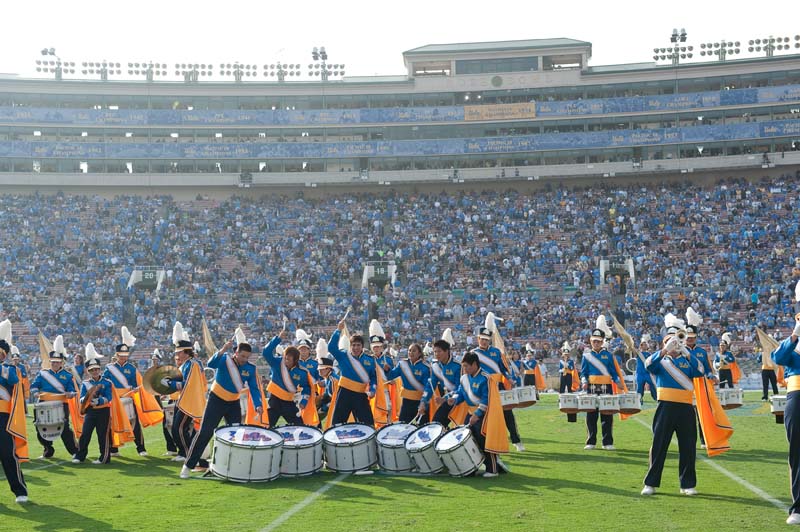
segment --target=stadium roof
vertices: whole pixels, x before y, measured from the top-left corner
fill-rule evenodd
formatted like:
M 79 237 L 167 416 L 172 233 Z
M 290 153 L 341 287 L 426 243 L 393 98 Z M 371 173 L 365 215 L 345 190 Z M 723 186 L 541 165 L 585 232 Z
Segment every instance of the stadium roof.
M 467 43 L 441 44 L 435 44 L 427 45 L 409 50 L 403 53 L 403 55 L 411 55 L 455 53 L 487 52 L 517 50 L 544 49 L 549 49 L 563 47 L 591 47 L 591 43 L 567 38 L 555 38 L 551 39 L 537 39 L 506 41 Z

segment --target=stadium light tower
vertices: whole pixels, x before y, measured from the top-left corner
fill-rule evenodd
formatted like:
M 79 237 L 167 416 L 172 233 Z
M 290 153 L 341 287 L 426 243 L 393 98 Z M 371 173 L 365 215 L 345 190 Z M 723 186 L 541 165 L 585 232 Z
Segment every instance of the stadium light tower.
M 771 36 L 768 38 L 762 38 L 752 39 L 748 41 L 748 52 L 764 52 L 767 57 L 773 57 L 775 51 L 788 51 L 791 47 L 789 37 L 777 38 Z M 796 35 L 794 38 L 794 48 L 800 48 L 800 35 Z
M 99 75 L 102 81 L 107 81 L 109 75 L 120 75 L 122 71 L 120 63 L 110 62 L 104 60 L 101 62 L 82 62 L 82 68 L 81 73 L 84 75 L 91 74 L 95 74 Z
M 187 83 L 196 83 L 199 81 L 199 77 L 211 76 L 212 72 L 212 67 L 211 63 L 205 64 L 182 63 L 180 64 L 175 64 L 176 76 L 183 76 L 184 81 Z
M 163 76 L 167 76 L 167 64 L 163 63 L 143 62 L 128 62 L 128 74 L 137 76 L 141 75 L 145 76 L 146 81 L 153 82 L 155 77 Z
M 679 33 L 677 29 L 673 29 L 670 39 L 671 47 L 653 48 L 654 54 L 653 59 L 657 61 L 669 59 L 675 67 L 679 64 L 681 59 L 691 59 L 693 56 L 693 46 L 687 46 L 683 44 L 687 38 L 687 32 L 683 28 Z
M 238 62 L 233 63 L 221 64 L 220 65 L 219 75 L 224 77 L 229 76 L 233 76 L 236 83 L 241 83 L 244 77 L 255 77 L 257 74 L 257 65 L 251 64 L 245 64 Z
M 45 48 L 41 50 L 41 55 L 46 57 L 48 56 L 55 57 L 55 60 L 41 59 L 43 60 L 36 60 L 36 71 L 44 73 L 53 73 L 57 81 L 63 80 L 63 73 L 71 74 L 75 73 L 75 62 L 64 62 L 56 53 L 55 48 Z
M 742 44 L 738 41 L 732 42 L 723 40 L 713 43 L 701 43 L 700 48 L 701 48 L 700 55 L 703 56 L 709 56 L 716 55 L 718 60 L 722 62 L 726 60 L 728 56 L 737 55 L 741 52 L 740 45 Z
M 330 76 L 345 76 L 344 64 L 327 64 L 328 56 L 325 47 L 321 46 L 322 47 L 314 47 L 312 51 L 312 58 L 316 63 L 308 64 L 309 72 L 309 76 L 314 77 L 320 77 L 322 81 L 328 81 Z
M 263 75 L 265 77 L 277 77 L 279 82 L 284 82 L 287 75 L 291 77 L 297 76 L 299 78 L 301 65 L 299 64 L 288 64 L 279 62 L 277 63 L 263 65 L 264 70 Z

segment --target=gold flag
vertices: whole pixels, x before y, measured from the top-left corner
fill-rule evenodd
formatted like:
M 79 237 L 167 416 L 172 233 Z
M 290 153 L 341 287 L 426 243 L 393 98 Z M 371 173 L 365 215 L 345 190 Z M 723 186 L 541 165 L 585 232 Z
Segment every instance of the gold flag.
M 611 314 L 614 328 L 622 339 L 631 354 L 636 357 L 639 357 L 640 354 L 631 335 L 627 332 L 625 328 L 620 324 L 616 318 L 613 313 Z
M 207 353 L 207 356 L 210 357 L 215 353 L 216 353 L 218 349 L 213 340 L 205 318 L 202 318 L 202 335 L 204 347 Z
M 767 354 L 767 357 L 771 353 L 778 347 L 779 343 L 758 327 L 756 327 L 759 342 L 761 345 L 763 353 Z
M 41 369 L 50 369 L 51 367 L 50 359 L 49 354 L 53 349 L 52 344 L 40 331 L 38 335 L 38 340 L 40 352 L 41 364 Z

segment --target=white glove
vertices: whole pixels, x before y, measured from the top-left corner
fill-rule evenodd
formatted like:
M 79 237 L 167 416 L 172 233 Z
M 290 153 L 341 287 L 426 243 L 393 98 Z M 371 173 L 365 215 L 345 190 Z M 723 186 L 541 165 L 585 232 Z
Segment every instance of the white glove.
M 669 339 L 665 346 L 665 351 L 668 353 L 676 353 L 680 352 L 680 348 L 681 346 L 680 342 L 677 338 L 673 337 Z
M 792 332 L 792 335 L 796 336 L 800 336 L 800 321 L 797 321 L 795 326 Z
M 169 379 L 167 378 L 162 378 L 160 382 L 163 386 L 170 387 Z

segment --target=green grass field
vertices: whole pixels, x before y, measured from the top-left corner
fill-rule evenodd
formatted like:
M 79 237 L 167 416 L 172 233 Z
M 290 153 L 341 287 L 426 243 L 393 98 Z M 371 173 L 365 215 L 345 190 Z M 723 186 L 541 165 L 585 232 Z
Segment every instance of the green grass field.
M 691 531 L 754 530 L 761 531 L 785 529 L 785 512 L 700 458 L 697 467 L 699 497 L 679 496 L 676 449 L 668 456 L 662 487 L 654 498 L 639 496 L 647 466 L 653 403 L 647 403 L 645 411 L 626 421 L 615 420 L 616 451 L 584 451 L 585 425 L 583 416 L 570 425 L 556 407 L 556 396 L 546 396 L 538 405 L 516 413 L 527 452 L 513 452 L 505 459 L 513 473 L 493 479 L 375 475 L 350 477 L 327 472 L 304 479 L 282 479 L 271 483 L 239 484 L 199 478 L 183 481 L 178 478 L 179 466 L 160 456 L 165 450 L 159 427 L 145 431 L 150 457 L 140 458 L 131 444 L 108 466 L 72 465 L 59 441 L 54 460 L 33 460 L 24 466 L 31 503 L 17 506 L 5 483 L 0 505 L 0 530 L 94 531 L 299 530 L 478 530 L 680 530 Z M 732 451 L 712 461 L 784 506 L 789 504 L 787 445 L 783 426 L 776 424 L 767 404 L 759 401 L 759 394 L 747 393 L 745 407 L 729 412 L 735 431 Z M 285 515 L 324 486 L 328 489 L 300 510 Z M 42 449 L 32 437 L 31 455 L 38 456 Z M 97 457 L 94 441 L 89 458 Z

